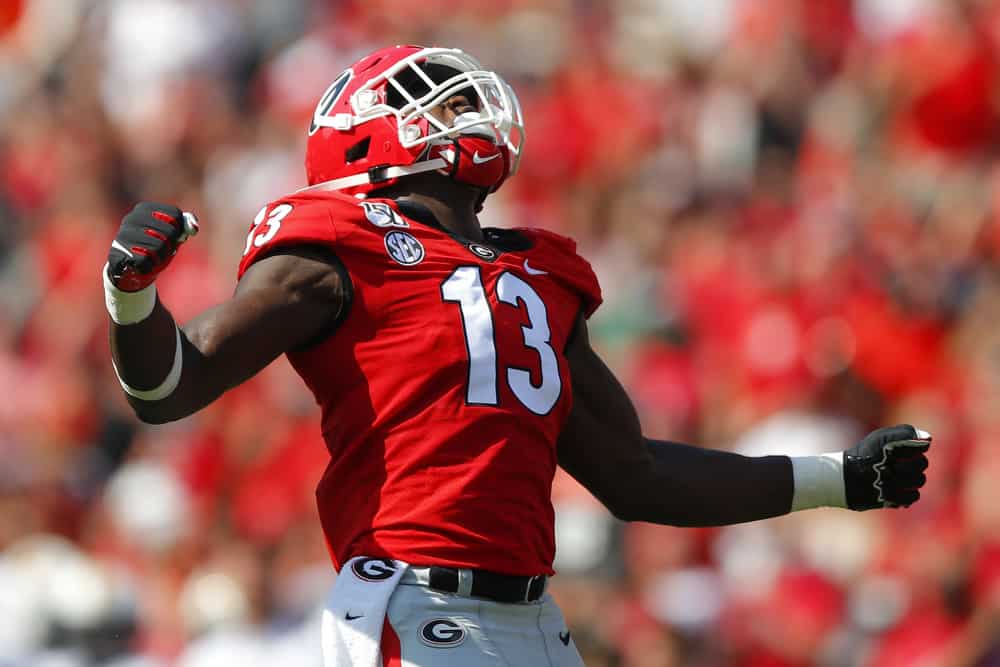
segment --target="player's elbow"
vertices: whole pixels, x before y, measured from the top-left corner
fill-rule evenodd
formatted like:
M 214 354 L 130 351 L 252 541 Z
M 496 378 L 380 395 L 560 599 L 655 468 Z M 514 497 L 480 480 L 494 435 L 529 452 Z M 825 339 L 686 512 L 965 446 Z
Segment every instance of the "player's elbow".
M 637 469 L 630 475 L 624 475 L 622 479 L 627 479 L 629 483 L 620 485 L 611 492 L 602 494 L 601 499 L 604 505 L 615 518 L 624 522 L 645 522 L 664 525 L 673 525 L 677 526 L 692 525 L 686 520 L 680 504 L 676 502 L 661 479 L 656 478 L 649 469 Z
M 667 502 L 656 502 L 643 498 L 621 501 L 613 503 L 605 503 L 605 505 L 615 518 L 624 522 L 644 522 L 661 525 L 668 525 L 682 527 L 689 527 L 701 524 L 687 520 L 681 512 Z
M 641 513 L 633 505 L 625 503 L 605 503 L 607 508 L 615 519 L 625 522 L 641 521 Z
M 586 468 L 569 468 L 584 485 L 604 506 L 616 519 L 627 522 L 638 521 L 649 521 L 658 515 L 657 506 L 663 503 L 664 487 L 656 477 L 653 462 L 647 457 L 637 457 L 628 461 L 617 460 L 612 464 Z
M 606 495 L 600 499 L 610 513 L 617 519 L 624 522 L 647 521 L 650 514 L 640 494 L 636 494 L 635 488 L 612 495 Z

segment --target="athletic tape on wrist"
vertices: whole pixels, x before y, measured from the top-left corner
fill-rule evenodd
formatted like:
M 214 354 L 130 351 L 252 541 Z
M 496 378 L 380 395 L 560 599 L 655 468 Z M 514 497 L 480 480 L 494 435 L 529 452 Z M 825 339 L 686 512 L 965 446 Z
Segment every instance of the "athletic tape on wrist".
M 121 326 L 139 323 L 149 317 L 155 306 L 157 298 L 157 293 L 154 283 L 136 292 L 126 292 L 116 287 L 108 274 L 108 264 L 105 264 L 102 273 L 107 309 L 113 321 Z
M 176 344 L 172 368 L 163 382 L 158 386 L 149 390 L 140 390 L 132 387 L 123 380 L 117 366 L 113 363 L 114 369 L 122 388 L 128 395 L 144 401 L 160 401 L 171 395 L 178 385 L 182 374 L 183 351 L 180 332 L 175 324 Z
M 791 512 L 819 507 L 846 507 L 846 493 L 843 472 L 843 451 L 816 456 L 790 457 L 793 468 L 794 489 Z

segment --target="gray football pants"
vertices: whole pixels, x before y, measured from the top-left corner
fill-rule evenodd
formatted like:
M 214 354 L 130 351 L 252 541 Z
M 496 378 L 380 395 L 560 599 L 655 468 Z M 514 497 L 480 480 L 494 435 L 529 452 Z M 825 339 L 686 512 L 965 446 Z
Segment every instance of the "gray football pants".
M 416 583 L 411 573 L 406 572 L 390 598 L 381 644 L 384 667 L 583 667 L 583 663 L 565 624 L 562 614 L 549 594 L 534 602 L 509 604 L 439 592 Z

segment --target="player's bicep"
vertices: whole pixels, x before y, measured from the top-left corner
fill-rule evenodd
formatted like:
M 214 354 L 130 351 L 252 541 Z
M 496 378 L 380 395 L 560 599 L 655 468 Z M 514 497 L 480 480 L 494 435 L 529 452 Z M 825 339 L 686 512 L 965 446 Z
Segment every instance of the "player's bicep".
M 276 343 L 283 353 L 315 343 L 330 333 L 347 314 L 351 302 L 352 286 L 347 270 L 337 256 L 327 248 L 319 246 L 285 246 L 276 248 L 249 267 L 242 276 L 236 287 L 234 298 L 260 302 L 264 308 L 263 317 L 279 326 L 281 333 L 276 336 Z
M 245 271 L 231 299 L 206 311 L 181 327 L 184 361 L 180 385 L 175 393 L 179 400 L 156 408 L 171 412 L 160 419 L 178 418 L 196 411 L 229 389 L 250 378 L 282 354 L 312 342 L 329 333 L 344 314 L 349 303 L 350 285 L 345 272 L 335 257 L 318 248 L 284 248 L 257 261 Z M 146 406 L 144 412 L 149 413 L 155 406 Z
M 627 394 L 612 372 L 590 346 L 585 323 L 581 316 L 566 353 L 572 375 L 573 407 L 561 433 L 558 445 L 559 464 L 616 514 L 625 513 L 627 504 L 634 496 L 635 486 L 650 472 L 652 460 L 643 440 L 638 416 Z
M 281 354 L 314 342 L 325 333 L 329 333 L 345 312 L 349 299 L 349 281 L 342 266 L 332 253 L 313 247 L 293 247 L 279 249 L 257 261 L 246 270 L 237 286 L 234 296 L 217 314 L 206 313 L 211 325 L 202 327 L 197 319 L 190 326 L 192 343 L 217 362 L 228 362 L 232 358 L 235 372 L 253 374 Z

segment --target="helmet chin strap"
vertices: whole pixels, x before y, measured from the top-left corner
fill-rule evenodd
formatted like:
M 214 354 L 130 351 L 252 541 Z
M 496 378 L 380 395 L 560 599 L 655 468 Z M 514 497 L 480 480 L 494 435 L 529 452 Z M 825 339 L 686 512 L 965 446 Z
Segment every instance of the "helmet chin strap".
M 507 157 L 490 142 L 479 137 L 466 137 L 477 140 L 473 145 L 465 145 L 461 138 L 448 142 L 435 151 L 436 157 L 405 166 L 375 167 L 366 172 L 323 182 L 299 189 L 296 193 L 323 191 L 336 191 L 361 185 L 374 184 L 389 180 L 432 171 L 438 171 L 460 184 L 482 190 L 483 198 L 502 182 L 505 175 Z M 489 154 L 479 147 L 485 145 L 493 146 Z
M 451 165 L 441 157 L 404 166 L 375 167 L 366 172 L 323 182 L 297 190 L 296 193 L 315 191 L 334 191 L 366 184 L 376 184 L 383 181 L 401 177 L 435 170 L 448 169 Z

